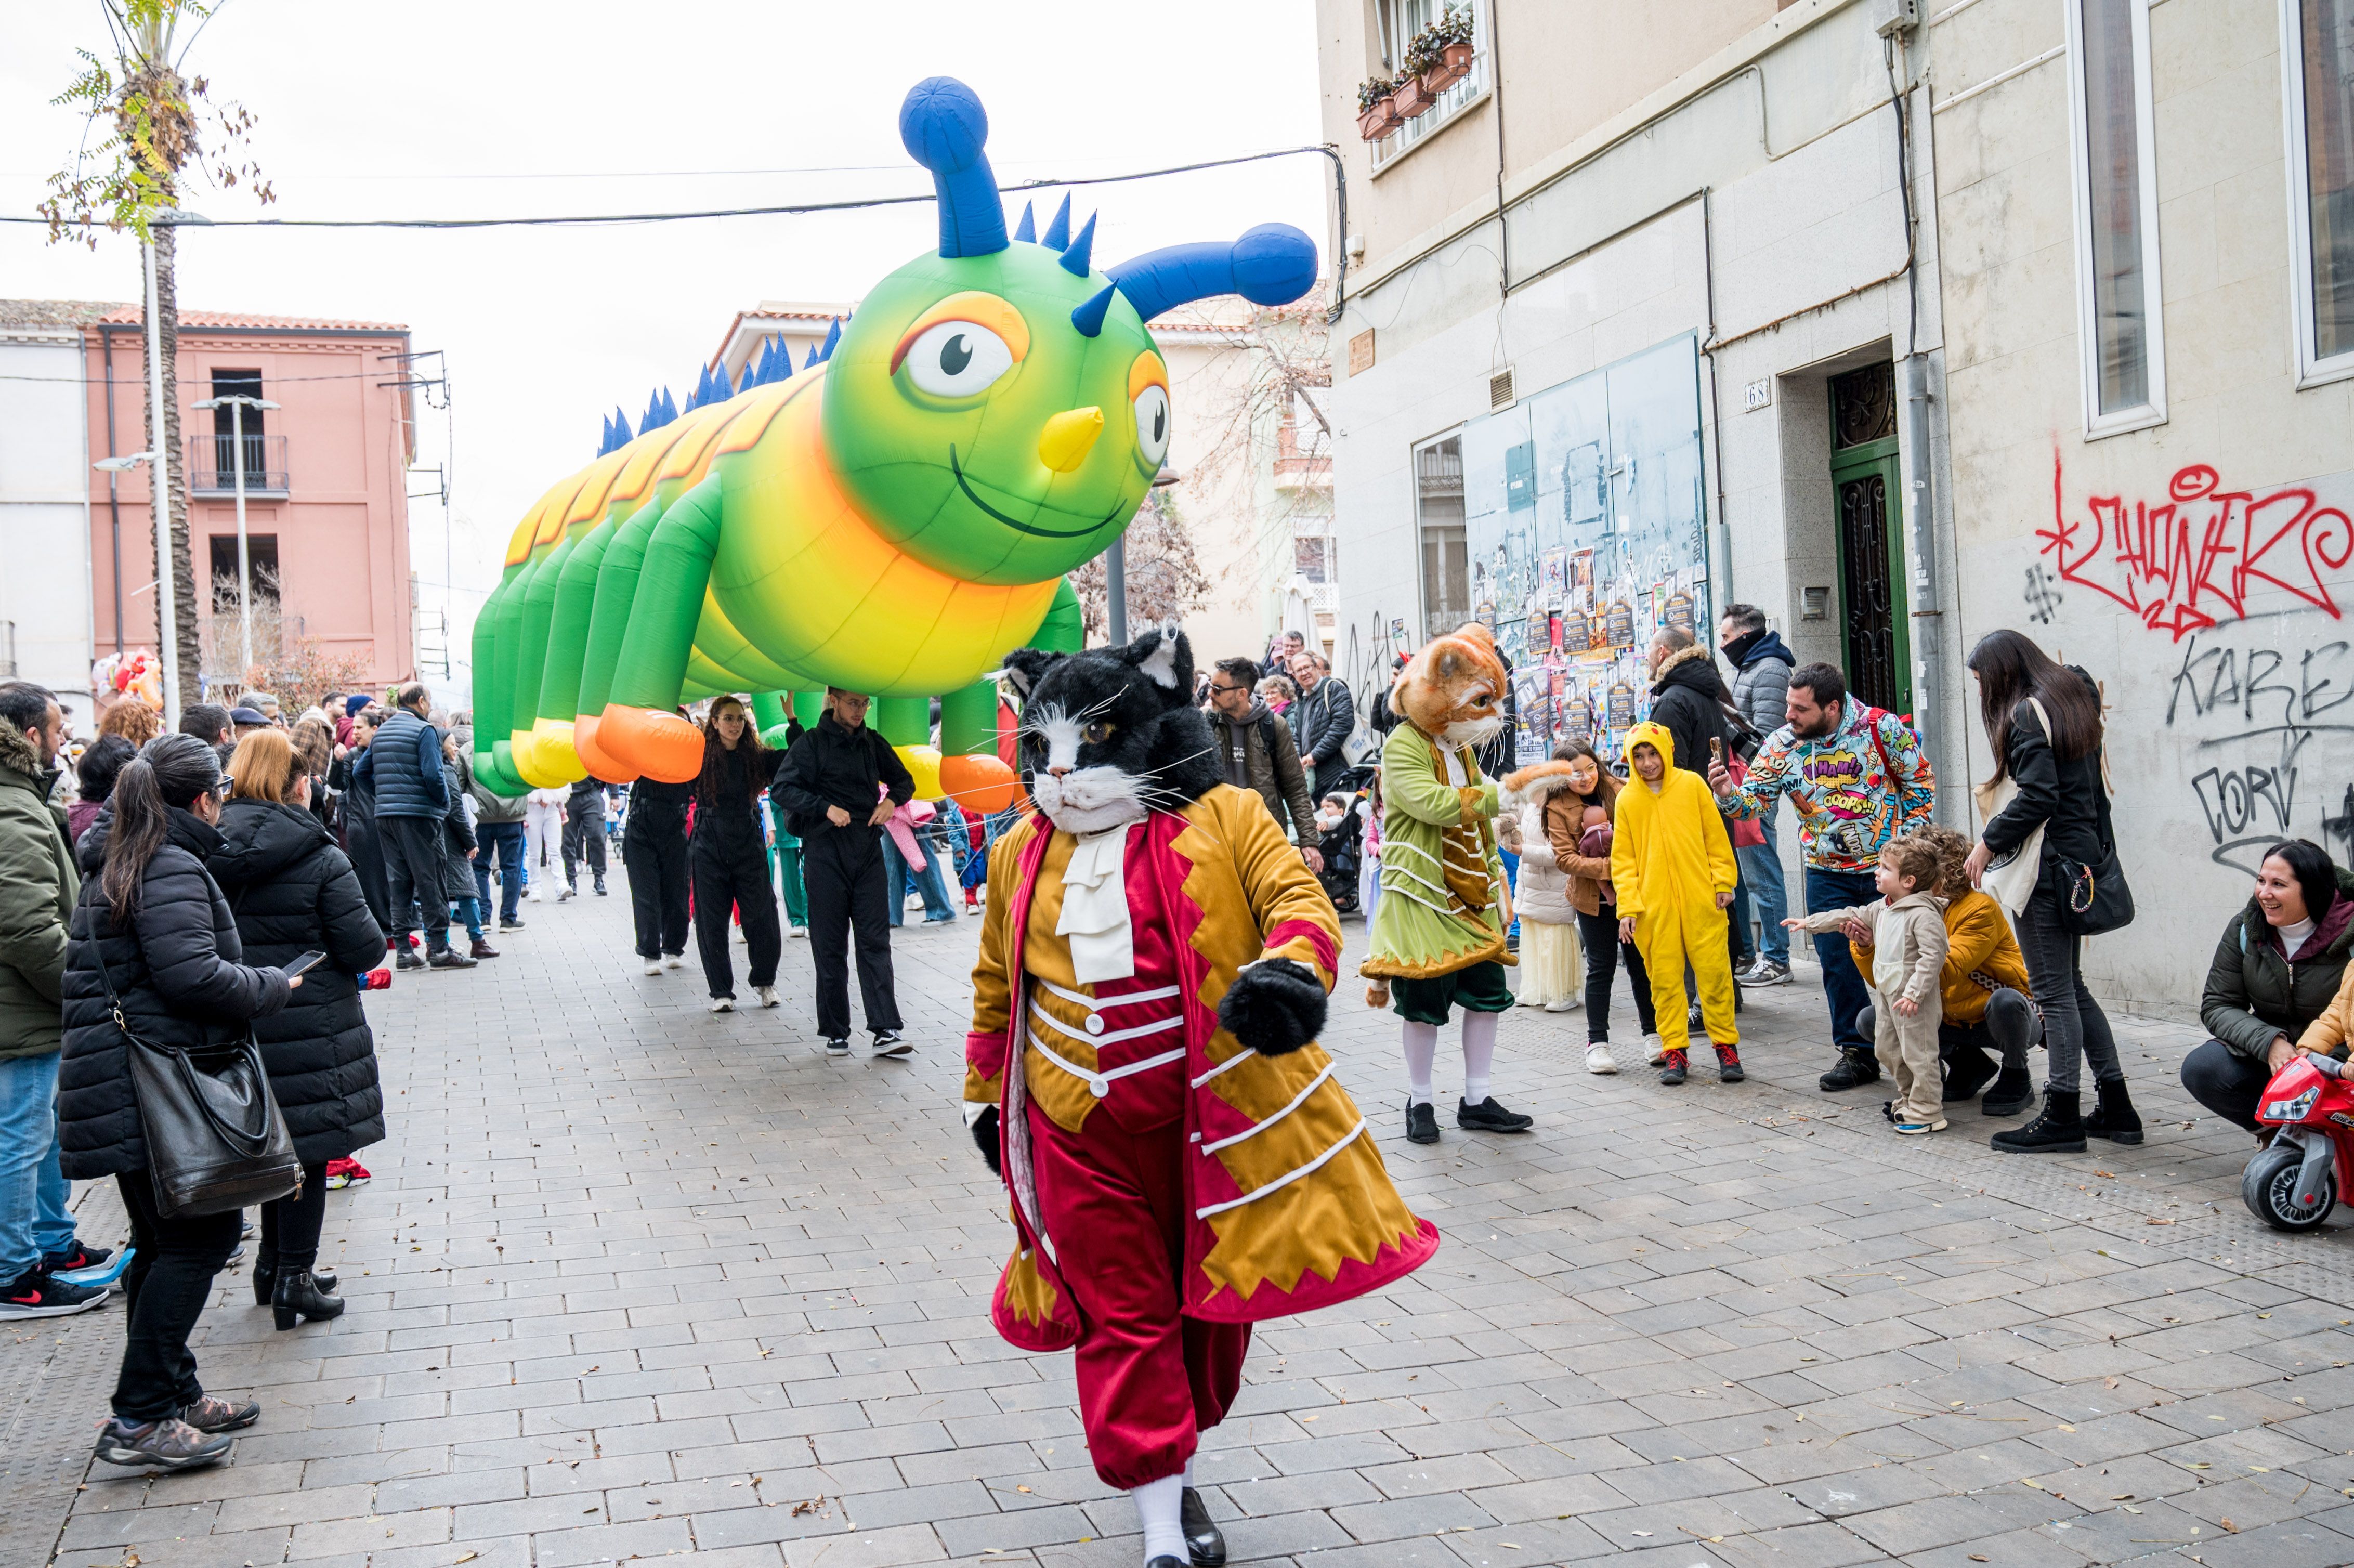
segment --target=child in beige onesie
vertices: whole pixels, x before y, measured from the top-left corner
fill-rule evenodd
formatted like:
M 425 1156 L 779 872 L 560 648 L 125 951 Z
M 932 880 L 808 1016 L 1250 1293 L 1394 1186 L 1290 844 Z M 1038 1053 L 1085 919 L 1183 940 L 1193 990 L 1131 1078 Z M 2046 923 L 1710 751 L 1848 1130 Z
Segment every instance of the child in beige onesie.
M 1900 1134 L 1916 1136 L 1945 1129 L 1938 1031 L 1942 1017 L 1941 973 L 1949 948 L 1941 900 L 1934 895 L 1941 866 L 1935 849 L 1916 834 L 1895 841 L 1882 853 L 1875 874 L 1881 899 L 1859 907 L 1819 911 L 1784 922 L 1787 927 L 1819 933 L 1837 930 L 1852 920 L 1873 927 L 1874 962 L 1869 980 L 1875 994 L 1876 1056 L 1893 1079 L 1897 1095 L 1889 1110 Z

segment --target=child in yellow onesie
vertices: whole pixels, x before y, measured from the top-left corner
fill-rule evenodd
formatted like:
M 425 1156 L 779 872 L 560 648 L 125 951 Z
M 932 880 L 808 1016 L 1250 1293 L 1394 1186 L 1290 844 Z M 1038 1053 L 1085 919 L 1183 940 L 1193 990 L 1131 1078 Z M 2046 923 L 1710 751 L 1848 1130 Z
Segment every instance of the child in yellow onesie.
M 1618 794 L 1610 871 L 1620 918 L 1620 937 L 1636 944 L 1650 979 L 1658 1030 L 1666 1051 L 1659 1082 L 1677 1086 L 1686 1081 L 1688 1036 L 1683 976 L 1689 963 L 1696 980 L 1705 1026 L 1719 1060 L 1721 1082 L 1738 1083 L 1745 1077 L 1740 1062 L 1725 912 L 1734 896 L 1738 871 L 1723 816 L 1702 776 L 1674 768 L 1674 741 L 1666 726 L 1647 721 L 1631 728 L 1624 749 L 1635 779 Z
M 1875 997 L 1875 1054 L 1898 1091 L 1887 1108 L 1899 1134 L 1919 1136 L 1945 1129 L 1939 1033 L 1942 1013 L 1941 975 L 1950 947 L 1943 915 L 1945 901 L 1935 895 L 1941 866 L 1936 845 L 1926 833 L 1914 833 L 1890 843 L 1880 854 L 1875 881 L 1882 898 L 1862 906 L 1816 911 L 1783 923 L 1792 928 L 1825 933 L 1858 921 L 1873 928 L 1872 968 L 1868 980 Z

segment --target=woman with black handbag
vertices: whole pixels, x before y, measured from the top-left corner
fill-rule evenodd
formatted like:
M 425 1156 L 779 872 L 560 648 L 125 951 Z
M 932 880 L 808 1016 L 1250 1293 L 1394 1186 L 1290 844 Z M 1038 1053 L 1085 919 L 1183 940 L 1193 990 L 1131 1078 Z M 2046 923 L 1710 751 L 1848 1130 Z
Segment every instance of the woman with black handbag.
M 234 1446 L 228 1434 L 258 1419 L 260 1405 L 204 1394 L 187 1341 L 219 1271 L 239 1241 L 239 1207 L 197 1213 L 175 1148 L 151 1139 L 150 1063 L 164 1060 L 188 1075 L 190 1059 L 251 1054 L 251 1022 L 282 1011 L 301 978 L 241 964 L 242 946 L 226 900 L 205 866 L 223 843 L 217 830 L 223 784 L 215 750 L 196 737 L 168 733 L 151 741 L 119 774 L 109 810 L 86 832 L 78 849 L 86 881 L 73 914 L 64 987 L 65 1040 L 58 1106 L 62 1171 L 72 1181 L 115 1176 L 130 1219 L 135 1255 L 122 1281 L 131 1318 L 110 1420 L 101 1428 L 97 1456 L 109 1463 L 176 1469 L 220 1460 Z M 291 1147 L 283 1185 L 243 1199 L 276 1196 L 294 1185 Z M 263 1084 L 247 1084 L 271 1122 L 277 1118 Z
M 2027 853 L 2037 856 L 2034 885 L 2015 922 L 2049 1055 L 2044 1108 L 2032 1123 L 1993 1134 L 1990 1146 L 2002 1152 L 2083 1151 L 2088 1136 L 2138 1145 L 2144 1136 L 2106 1016 L 2081 978 L 2081 938 L 2123 925 L 2132 918 L 2131 900 L 2117 865 L 2105 775 L 2102 697 L 2090 674 L 2078 667 L 2059 665 L 2022 633 L 2001 629 L 1980 639 L 1967 665 L 1979 686 L 1982 718 L 1996 764 L 1989 791 L 2011 784 L 2008 802 L 1990 817 L 1964 866 L 1974 887 L 1998 857 Z M 2086 1055 L 2094 1070 L 2099 1107 L 2088 1118 L 2082 1113 L 2078 1074 Z
M 281 967 L 313 950 L 326 955 L 284 1011 L 254 1025 L 272 1091 L 287 1123 L 304 1176 L 297 1193 L 263 1204 L 252 1277 L 257 1305 L 273 1307 L 278 1330 L 341 1315 L 334 1276 L 314 1272 L 325 1209 L 326 1164 L 384 1139 L 385 1122 L 373 1037 L 354 977 L 382 962 L 386 937 L 370 912 L 352 865 L 308 809 L 314 779 L 283 731 L 264 727 L 240 739 L 229 767 L 233 793 L 219 815 L 222 844 L 207 864 L 228 899 L 247 959 Z

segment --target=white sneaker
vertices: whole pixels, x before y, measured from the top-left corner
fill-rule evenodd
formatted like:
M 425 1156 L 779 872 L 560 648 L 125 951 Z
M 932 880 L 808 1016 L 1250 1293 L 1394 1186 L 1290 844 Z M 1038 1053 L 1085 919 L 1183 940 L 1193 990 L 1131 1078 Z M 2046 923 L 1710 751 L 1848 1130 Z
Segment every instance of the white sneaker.
M 667 969 L 678 969 L 684 967 L 683 954 L 668 954 L 663 960 L 663 967 Z
M 1579 1000 L 1564 996 L 1554 1000 L 1545 1004 L 1543 1010 L 1548 1013 L 1563 1013 L 1578 1009 L 1582 1004 Z
M 648 959 L 644 965 L 644 974 L 651 976 L 659 976 L 663 971 L 663 965 L 657 959 Z
M 1590 1074 L 1608 1075 L 1616 1074 L 1618 1070 L 1606 1042 L 1589 1042 L 1586 1051 L 1586 1068 Z
M 712 999 L 708 1005 L 708 1011 L 716 1014 L 732 1012 L 735 1009 L 735 1000 L 731 997 L 716 997 Z
M 806 927 L 797 926 L 790 926 L 788 931 L 789 938 L 806 939 L 809 934 Z
M 1662 1065 L 1666 1059 L 1666 1049 L 1660 1036 L 1657 1033 L 1646 1033 L 1643 1039 L 1647 1064 L 1655 1066 Z
M 754 987 L 760 1006 L 764 1009 L 772 1009 L 780 1005 L 780 1000 L 774 987 L 770 986 Z

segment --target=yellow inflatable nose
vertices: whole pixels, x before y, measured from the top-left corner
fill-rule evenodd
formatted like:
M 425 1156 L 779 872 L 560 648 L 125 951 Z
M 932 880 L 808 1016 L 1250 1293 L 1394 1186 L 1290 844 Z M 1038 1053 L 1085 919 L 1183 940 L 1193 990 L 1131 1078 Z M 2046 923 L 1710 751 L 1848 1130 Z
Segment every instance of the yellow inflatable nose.
M 1045 422 L 1039 443 L 1039 456 L 1044 466 L 1058 472 L 1069 472 L 1079 467 L 1103 431 L 1105 421 L 1101 408 L 1091 406 L 1056 413 Z

